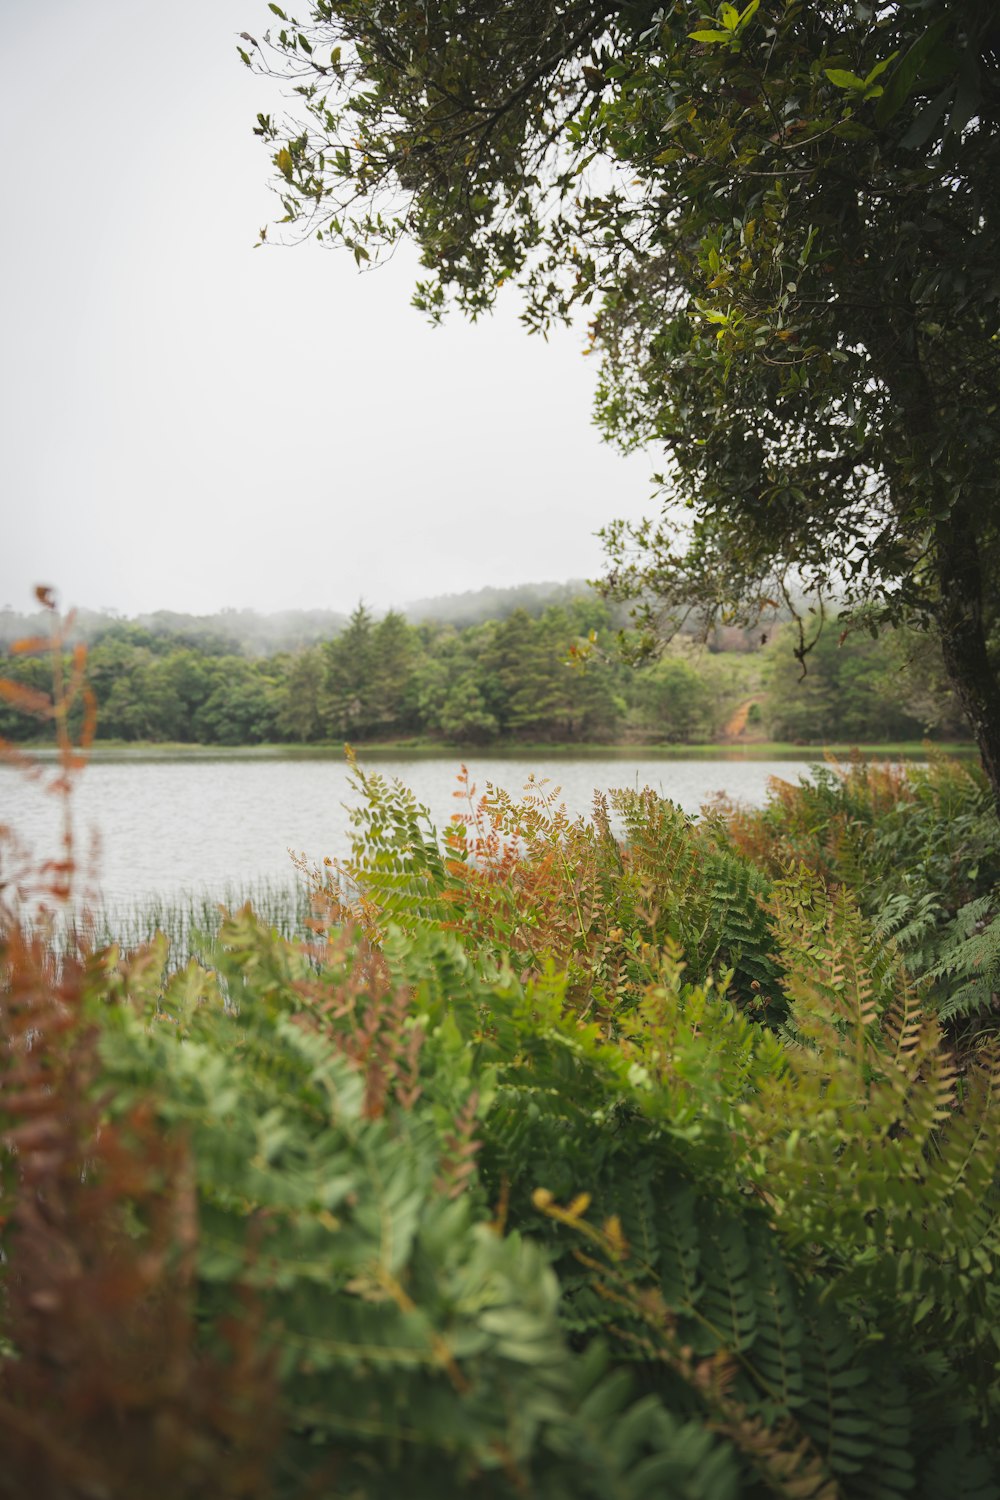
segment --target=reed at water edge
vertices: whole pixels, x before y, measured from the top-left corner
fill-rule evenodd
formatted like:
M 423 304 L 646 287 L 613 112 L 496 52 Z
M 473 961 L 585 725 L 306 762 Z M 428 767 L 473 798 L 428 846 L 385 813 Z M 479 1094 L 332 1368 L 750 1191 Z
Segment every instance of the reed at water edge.
M 308 923 L 313 912 L 311 888 L 304 879 L 290 880 L 260 879 L 247 883 L 230 882 L 221 891 L 183 890 L 172 893 L 154 893 L 129 900 L 107 901 L 88 913 L 85 929 L 88 945 L 97 949 L 115 944 L 124 952 L 133 951 L 151 942 L 159 932 L 168 938 L 170 968 L 182 967 L 192 956 L 200 961 L 206 960 L 226 915 L 241 909 L 248 903 L 266 926 L 293 940 L 308 936 Z M 66 939 L 55 938 L 57 946 Z

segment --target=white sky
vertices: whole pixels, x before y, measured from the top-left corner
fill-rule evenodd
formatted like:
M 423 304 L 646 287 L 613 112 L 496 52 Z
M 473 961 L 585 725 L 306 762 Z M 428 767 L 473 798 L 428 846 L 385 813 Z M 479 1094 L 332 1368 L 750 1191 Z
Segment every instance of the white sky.
M 250 75 L 236 55 L 236 32 L 266 30 L 270 13 L 260 0 L 0 0 L 0 117 L 3 133 L 0 406 L 0 605 L 28 608 L 35 583 L 54 583 L 66 603 L 136 612 L 164 608 L 198 612 L 224 608 L 350 608 L 360 595 L 377 608 L 440 592 L 598 574 L 603 563 L 594 530 L 619 514 L 635 518 L 649 509 L 651 459 L 623 457 L 602 442 L 589 420 L 595 371 L 581 355 L 582 335 L 562 333 L 547 344 L 522 332 L 512 298 L 491 322 L 433 330 L 410 306 L 413 257 L 364 276 L 348 256 L 314 244 L 253 250 L 258 228 L 278 216 L 266 151 L 252 133 L 257 111 L 282 112 L 278 85 Z

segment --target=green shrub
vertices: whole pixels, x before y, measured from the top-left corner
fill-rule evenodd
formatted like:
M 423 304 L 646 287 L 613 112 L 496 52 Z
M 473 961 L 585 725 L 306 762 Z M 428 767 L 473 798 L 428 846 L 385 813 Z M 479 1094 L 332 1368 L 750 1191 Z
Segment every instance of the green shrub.
M 713 825 L 720 847 L 750 858 L 760 870 L 773 877 L 799 864 L 820 875 L 828 887 L 851 890 L 879 937 L 891 938 L 928 1002 L 964 1046 L 973 1046 L 984 1031 L 995 1032 L 1000 981 L 1000 831 L 988 783 L 977 767 L 932 755 L 927 765 L 901 768 L 854 761 L 846 767 L 823 766 L 797 785 L 775 781 L 767 807 L 755 812 L 722 804 Z

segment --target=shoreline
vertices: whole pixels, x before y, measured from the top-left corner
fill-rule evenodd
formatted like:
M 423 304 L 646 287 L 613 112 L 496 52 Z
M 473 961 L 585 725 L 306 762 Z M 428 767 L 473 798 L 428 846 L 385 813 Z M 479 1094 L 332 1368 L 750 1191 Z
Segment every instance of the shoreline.
M 920 760 L 931 754 L 967 758 L 977 756 L 977 746 L 970 742 L 885 742 L 868 744 L 763 742 L 678 744 L 665 742 L 586 744 L 532 742 L 477 745 L 409 740 L 352 745 L 358 759 L 454 759 L 462 761 L 480 758 L 518 760 L 533 758 L 576 760 L 641 758 L 671 760 L 702 759 L 735 761 L 750 760 L 846 760 L 856 754 L 865 759 Z M 269 744 L 232 746 L 190 743 L 99 741 L 86 753 L 90 763 L 165 760 L 178 761 L 280 759 L 343 760 L 344 744 Z M 55 759 L 57 753 L 51 744 L 16 744 L 12 749 L 47 760 Z

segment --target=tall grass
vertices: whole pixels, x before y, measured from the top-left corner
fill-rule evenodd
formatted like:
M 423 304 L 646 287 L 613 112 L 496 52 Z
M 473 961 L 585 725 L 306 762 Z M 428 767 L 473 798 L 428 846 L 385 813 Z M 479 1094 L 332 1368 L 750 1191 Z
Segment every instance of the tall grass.
M 300 939 L 308 933 L 306 925 L 312 911 L 310 889 L 304 880 L 286 882 L 261 879 L 243 884 L 229 882 L 220 892 L 184 890 L 173 894 L 153 894 L 128 901 L 108 902 L 91 915 L 87 936 L 97 948 L 116 944 L 124 951 L 132 951 L 150 942 L 160 932 L 168 938 L 171 967 L 182 965 L 192 956 L 204 960 L 218 934 L 224 915 L 249 904 L 263 923 L 287 938 Z

